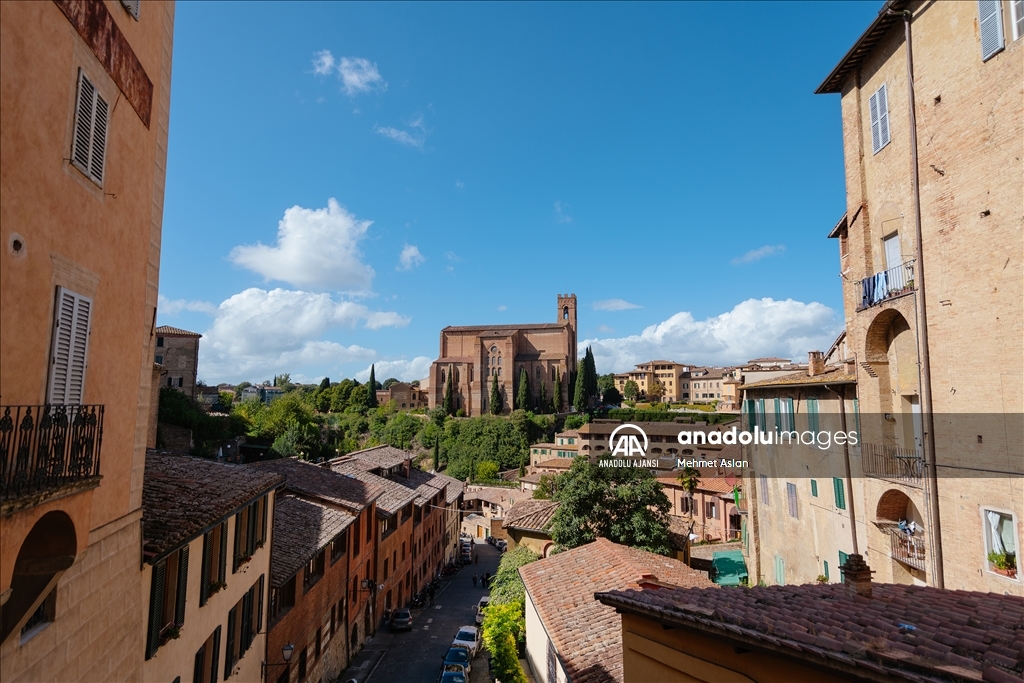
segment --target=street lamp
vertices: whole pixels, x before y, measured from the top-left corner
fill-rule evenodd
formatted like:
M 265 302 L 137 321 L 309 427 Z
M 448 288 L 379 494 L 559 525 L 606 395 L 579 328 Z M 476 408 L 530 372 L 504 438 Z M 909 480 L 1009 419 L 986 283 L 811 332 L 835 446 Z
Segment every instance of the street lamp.
M 287 667 L 291 658 L 295 648 L 294 644 L 288 643 L 282 647 L 282 657 L 284 661 L 280 663 L 271 664 L 267 662 L 263 662 L 262 667 L 262 674 L 261 678 L 265 678 L 268 671 L 272 667 L 283 666 Z

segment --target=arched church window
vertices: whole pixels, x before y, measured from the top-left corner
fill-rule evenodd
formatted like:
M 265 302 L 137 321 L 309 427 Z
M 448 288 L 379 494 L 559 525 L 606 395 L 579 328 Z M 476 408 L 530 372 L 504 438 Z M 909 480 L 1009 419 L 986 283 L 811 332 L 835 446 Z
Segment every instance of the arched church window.
M 568 320 L 569 318 L 569 309 L 567 306 L 563 308 L 563 319 Z
M 443 384 L 446 380 L 446 374 L 444 369 L 442 369 L 441 372 L 440 379 Z
M 502 365 L 502 357 L 499 355 L 497 359 L 497 363 L 499 367 L 500 366 Z

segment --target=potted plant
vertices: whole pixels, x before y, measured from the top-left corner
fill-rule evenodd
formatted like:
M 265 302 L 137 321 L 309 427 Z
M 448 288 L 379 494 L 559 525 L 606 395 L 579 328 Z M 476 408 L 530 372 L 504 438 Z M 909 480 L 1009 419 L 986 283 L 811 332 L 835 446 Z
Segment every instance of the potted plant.
M 829 578 L 822 574 L 818 575 L 816 580 L 818 584 L 825 584 L 829 583 Z
M 213 581 L 209 586 L 209 595 L 213 595 L 223 589 L 227 587 L 226 582 L 218 581 Z
M 1017 573 L 1016 558 L 1014 553 L 992 551 L 988 553 L 987 558 L 995 572 L 1011 578 L 1015 578 Z
M 171 623 L 167 625 L 161 632 L 161 637 L 164 641 L 180 638 L 182 624 Z

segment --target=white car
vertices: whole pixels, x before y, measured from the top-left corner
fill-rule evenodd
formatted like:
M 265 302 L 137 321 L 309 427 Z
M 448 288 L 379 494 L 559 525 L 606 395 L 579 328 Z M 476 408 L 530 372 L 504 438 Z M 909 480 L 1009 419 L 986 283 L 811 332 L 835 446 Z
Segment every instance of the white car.
M 485 596 L 480 599 L 476 608 L 476 617 L 475 619 L 477 626 L 481 626 L 484 618 L 484 610 L 488 605 L 490 600 L 490 596 Z
M 481 643 L 479 629 L 473 626 L 462 626 L 452 643 L 451 647 L 460 647 L 469 650 L 471 659 L 475 657 L 479 651 Z

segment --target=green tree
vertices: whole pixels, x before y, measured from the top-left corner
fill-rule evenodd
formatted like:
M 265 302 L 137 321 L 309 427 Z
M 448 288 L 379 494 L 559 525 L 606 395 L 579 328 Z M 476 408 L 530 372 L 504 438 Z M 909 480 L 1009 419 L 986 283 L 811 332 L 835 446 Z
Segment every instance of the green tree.
M 518 572 L 519 568 L 540 559 L 539 555 L 525 546 L 519 545 L 515 549 L 502 554 L 498 568 L 492 580 L 490 591 L 491 605 L 514 604 L 518 605 L 525 603 L 525 587 Z
M 678 474 L 677 479 L 687 493 L 687 497 L 692 500 L 695 492 L 700 484 L 700 473 L 697 469 L 687 466 Z
M 325 376 L 322 380 L 318 388 L 322 391 L 329 389 L 331 385 L 329 377 Z
M 563 401 L 563 395 L 560 374 L 556 369 L 553 392 L 552 403 L 555 414 L 561 413 L 564 406 Z
M 577 373 L 575 387 L 573 406 L 577 412 L 581 412 L 585 409 L 587 402 L 585 373 L 582 368 Z
M 449 367 L 443 399 L 443 408 L 446 415 L 454 415 L 454 404 L 452 371 Z
M 479 481 L 490 482 L 498 480 L 499 467 L 498 463 L 491 461 L 484 461 L 477 464 L 476 475 L 476 480 Z
M 387 389 L 394 384 L 401 382 L 396 378 L 392 377 L 386 379 L 382 384 L 382 389 Z
M 639 388 L 637 383 L 633 380 L 629 380 L 625 383 L 623 392 L 626 399 L 634 401 L 639 397 Z
M 585 413 L 577 413 L 566 416 L 563 426 L 565 430 L 577 429 L 581 426 L 589 422 L 589 416 Z
M 433 468 L 434 472 L 440 472 L 440 436 L 438 435 L 435 439 L 434 443 L 433 458 Z
M 520 372 L 518 392 L 517 393 L 517 408 L 523 410 L 530 410 L 530 399 L 529 380 L 528 373 L 525 367 L 523 367 Z
M 503 407 L 502 396 L 499 387 L 497 374 L 495 372 L 492 376 L 492 383 L 490 391 L 489 404 L 489 412 L 493 415 L 497 415 L 501 414 Z
M 599 375 L 597 380 L 598 390 L 602 393 L 610 389 L 615 387 L 614 373 L 607 373 L 609 374 Z
M 598 395 L 598 380 L 595 361 L 591 347 L 588 346 L 585 353 L 584 362 L 584 386 L 586 398 L 589 399 Z
M 528 679 L 518 659 L 518 644 L 525 630 L 524 607 L 518 604 L 492 604 L 486 608 L 482 629 L 482 639 L 491 656 L 489 665 L 491 674 L 504 683 L 526 683 Z
M 665 388 L 663 384 L 658 380 L 654 380 L 649 386 L 647 393 L 649 398 L 652 403 L 660 402 L 660 399 L 664 396 Z
M 244 381 L 236 385 L 235 392 L 235 401 L 241 401 L 242 397 L 242 390 L 253 385 L 250 382 Z
M 371 364 L 370 375 L 367 384 L 368 389 L 366 396 L 366 407 L 371 409 L 378 407 L 378 403 L 376 393 L 375 368 L 373 364 Z
M 345 410 L 351 410 L 364 413 L 367 409 L 368 395 L 368 389 L 367 385 L 359 385 L 352 388 L 349 394 L 349 399 Z
M 613 405 L 617 406 L 622 404 L 623 398 L 622 394 L 613 386 L 602 391 L 602 403 L 606 405 Z
M 532 499 L 542 499 L 547 500 L 552 498 L 557 488 L 556 475 L 548 474 L 542 474 L 538 482 L 537 487 L 533 490 Z
M 548 402 L 546 396 L 546 382 L 541 378 L 539 393 L 538 404 L 536 409 L 538 413 L 543 414 L 547 412 Z
M 667 518 L 671 505 L 656 477 L 646 468 L 625 467 L 621 468 L 601 467 L 585 458 L 578 458 L 567 473 L 560 475 L 555 499 L 561 503 L 552 519 L 551 528 L 552 537 L 558 547 L 565 549 L 576 547 L 602 537 L 618 543 L 665 555 L 671 554 L 668 537 Z

